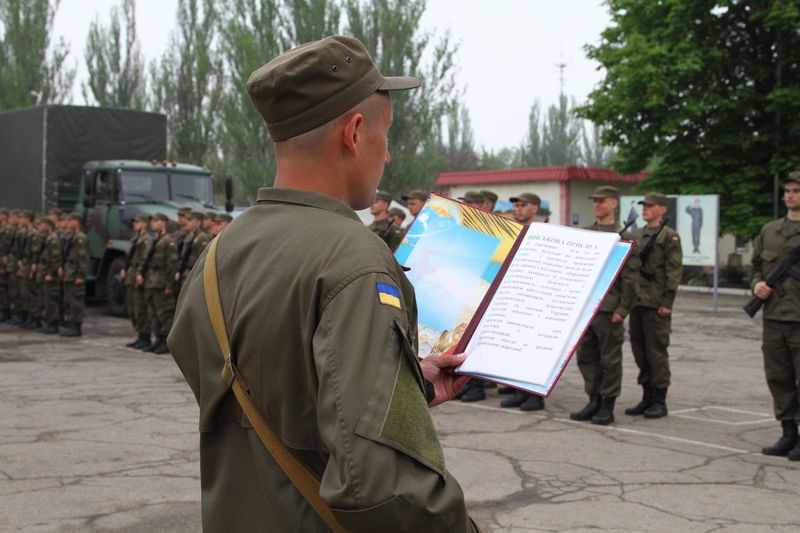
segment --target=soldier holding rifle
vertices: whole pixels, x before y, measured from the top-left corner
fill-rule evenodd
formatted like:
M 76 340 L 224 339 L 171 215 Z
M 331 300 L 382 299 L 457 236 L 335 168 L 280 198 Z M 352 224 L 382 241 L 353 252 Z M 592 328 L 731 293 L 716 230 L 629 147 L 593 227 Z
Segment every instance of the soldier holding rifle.
M 785 456 L 794 461 L 800 460 L 800 441 L 798 437 L 798 422 L 800 418 L 800 266 L 798 259 L 800 244 L 800 170 L 789 174 L 784 184 L 784 201 L 788 210 L 787 216 L 766 224 L 754 242 L 751 285 L 754 294 L 763 304 L 763 339 L 762 346 L 767 384 L 773 398 L 775 417 L 781 421 L 783 434 L 775 444 L 761 449 L 765 455 Z M 778 279 L 774 279 L 776 271 L 783 273 Z M 751 316 L 759 309 L 757 304 Z

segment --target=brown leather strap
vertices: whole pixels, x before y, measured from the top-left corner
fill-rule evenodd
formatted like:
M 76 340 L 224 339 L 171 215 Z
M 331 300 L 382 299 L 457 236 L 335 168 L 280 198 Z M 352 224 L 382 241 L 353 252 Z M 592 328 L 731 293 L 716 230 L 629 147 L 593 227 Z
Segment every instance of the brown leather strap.
M 335 533 L 345 533 L 345 529 L 339 524 L 328 505 L 319 494 L 320 482 L 282 443 L 252 400 L 246 383 L 231 359 L 231 351 L 220 299 L 216 263 L 216 249 L 219 235 L 209 243 L 209 248 L 205 261 L 203 274 L 204 290 L 207 309 L 217 341 L 225 362 L 222 372 L 222 377 L 231 387 L 242 410 L 264 445 L 278 465 L 321 518 Z

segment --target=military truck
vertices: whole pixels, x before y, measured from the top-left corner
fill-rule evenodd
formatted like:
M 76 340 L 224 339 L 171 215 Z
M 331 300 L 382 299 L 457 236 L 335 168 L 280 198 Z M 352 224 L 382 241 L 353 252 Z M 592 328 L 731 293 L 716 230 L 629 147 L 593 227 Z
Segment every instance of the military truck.
M 22 208 L 43 212 L 55 207 L 83 213 L 83 227 L 89 239 L 91 261 L 88 287 L 88 296 L 107 299 L 110 311 L 117 315 L 125 314 L 125 294 L 117 272 L 124 267 L 132 235 L 131 221 L 136 214 L 163 212 L 171 218 L 170 230 L 177 228 L 177 209 L 183 205 L 204 211 L 220 211 L 214 205 L 213 174 L 206 168 L 166 160 L 166 116 L 156 113 L 110 108 L 48 105 L 20 109 L 0 113 L 0 205 L 10 208 Z M 232 209 L 230 182 L 226 186 L 228 212 Z

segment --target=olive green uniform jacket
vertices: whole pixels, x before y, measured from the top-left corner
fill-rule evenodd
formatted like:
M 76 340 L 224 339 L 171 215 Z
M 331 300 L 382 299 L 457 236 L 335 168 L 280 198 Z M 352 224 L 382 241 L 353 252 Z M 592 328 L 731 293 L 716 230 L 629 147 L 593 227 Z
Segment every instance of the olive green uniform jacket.
M 87 236 L 80 231 L 73 233 L 67 233 L 66 256 L 62 277 L 64 318 L 67 322 L 79 324 L 83 320 L 85 308 L 86 279 L 88 274 L 89 258 L 89 246 Z M 83 284 L 77 285 L 73 282 L 77 279 L 85 280 Z
M 427 407 L 426 388 L 415 354 L 417 314 L 413 289 L 384 243 L 366 228 L 350 208 L 333 199 L 316 193 L 283 189 L 261 189 L 257 205 L 244 212 L 221 234 L 217 252 L 221 301 L 232 351 L 258 409 L 265 415 L 278 437 L 321 481 L 320 493 L 347 531 L 402 531 L 455 533 L 476 530 L 466 512 L 462 489 L 445 468 L 443 454 Z M 245 418 L 220 374 L 223 362 L 208 317 L 202 286 L 204 254 L 190 275 L 180 297 L 176 319 L 168 340 L 169 348 L 194 393 L 200 406 L 200 441 L 204 532 L 260 531 L 325 532 L 327 528 L 272 460 Z
M 672 309 L 682 274 L 682 249 L 679 234 L 669 226 L 665 226 L 661 231 L 643 266 L 652 269 L 656 277 L 652 282 L 639 275 L 639 285 L 636 306 L 655 308 L 664 307 Z M 639 255 L 644 250 L 649 240 L 659 231 L 659 227 L 652 228 L 646 226 L 635 231 L 635 242 Z
M 766 380 L 773 399 L 775 417 L 780 420 L 794 420 L 800 422 L 800 281 L 790 277 L 781 282 L 786 295 L 780 296 L 774 289 L 770 298 L 763 303 L 763 322 L 762 349 Z M 780 264 L 790 249 L 800 245 L 800 222 L 794 222 L 783 218 L 766 224 L 754 242 L 751 286 L 766 279 L 771 271 Z
M 60 317 L 61 285 L 57 272 L 62 263 L 62 250 L 61 239 L 57 231 L 52 231 L 44 238 L 43 250 L 40 256 L 37 266 L 36 280 L 41 286 L 41 316 L 48 325 L 57 322 Z M 50 276 L 51 281 L 45 281 L 46 276 Z
M 404 235 L 404 231 L 401 227 L 394 224 L 391 218 L 380 221 L 375 221 L 368 227 L 386 243 L 391 251 L 395 251 L 401 243 Z
M 185 237 L 179 266 L 183 267 L 180 272 L 182 277 L 186 277 L 196 263 L 205 248 L 211 240 L 211 236 L 199 230 L 196 232 L 189 232 Z

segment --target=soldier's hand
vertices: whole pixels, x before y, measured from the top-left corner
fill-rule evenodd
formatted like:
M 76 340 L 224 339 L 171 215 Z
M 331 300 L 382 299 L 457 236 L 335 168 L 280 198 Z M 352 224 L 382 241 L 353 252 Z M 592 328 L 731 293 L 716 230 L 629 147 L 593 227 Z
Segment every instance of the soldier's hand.
M 119 272 L 119 274 L 120 278 L 125 279 L 127 274 L 126 271 L 126 269 L 121 269 Z
M 140 274 L 136 276 L 135 281 L 136 285 L 142 285 L 144 284 L 144 280 L 142 276 Z
M 419 363 L 422 370 L 424 379 L 434 384 L 435 398 L 429 403 L 429 407 L 433 407 L 449 400 L 469 381 L 470 377 L 458 375 L 453 372 L 453 368 L 464 362 L 466 354 L 459 354 L 436 356 L 428 356 Z
M 51 275 L 47 274 L 44 278 L 44 281 L 49 283 L 53 281 L 53 277 Z
M 165 288 L 164 290 L 164 294 L 167 295 L 172 295 L 174 291 L 173 290 L 169 288 Z
M 57 274 L 59 277 L 63 276 L 63 269 L 62 267 L 58 267 L 57 270 Z
M 761 299 L 767 300 L 772 295 L 773 289 L 769 287 L 765 281 L 760 281 L 755 284 L 754 289 L 754 295 Z
M 666 307 L 662 306 L 658 308 L 657 313 L 659 316 L 664 317 L 671 315 L 672 310 Z
M 612 323 L 621 323 L 625 320 L 624 319 L 620 314 L 615 312 L 614 314 L 613 312 L 611 319 Z
M 38 265 L 35 263 L 34 262 L 31 266 L 31 271 L 33 272 L 37 272 L 38 268 Z
M 178 272 L 176 272 L 174 277 L 175 281 L 179 281 L 180 279 L 180 273 Z
M 80 278 L 76 278 L 74 284 L 77 285 L 83 285 L 85 281 L 84 280 Z

